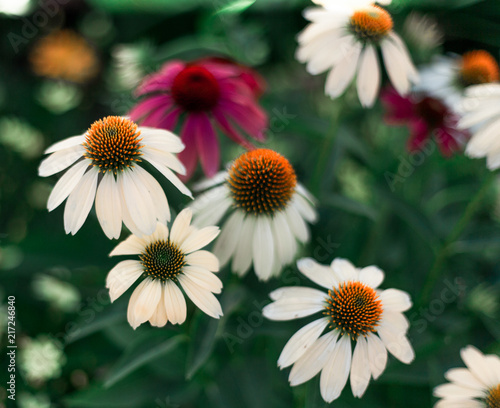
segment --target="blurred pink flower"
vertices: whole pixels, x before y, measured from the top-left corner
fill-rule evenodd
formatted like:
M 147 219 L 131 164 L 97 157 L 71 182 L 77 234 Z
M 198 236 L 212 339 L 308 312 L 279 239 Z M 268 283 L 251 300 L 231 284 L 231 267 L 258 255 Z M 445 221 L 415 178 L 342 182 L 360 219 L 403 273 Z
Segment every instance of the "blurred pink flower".
M 413 151 L 421 149 L 426 141 L 433 136 L 438 145 L 443 156 L 449 157 L 463 146 L 470 136 L 469 132 L 457 128 L 460 117 L 442 100 L 422 93 L 414 94 L 405 97 L 400 95 L 391 87 L 386 89 L 382 92 L 381 99 L 387 110 L 385 117 L 385 121 L 390 125 L 407 125 L 410 131 L 410 136 L 407 147 L 409 151 Z
M 208 58 L 189 63 L 177 60 L 166 63 L 161 70 L 145 78 L 136 91 L 136 96 L 144 98 L 130 111 L 130 117 L 145 126 L 172 130 L 182 121 L 180 133 L 182 141 L 187 148 L 178 156 L 186 167 L 186 179 L 192 175 L 199 160 L 206 177 L 213 177 L 220 168 L 220 150 L 215 127 L 234 141 L 248 149 L 254 149 L 253 145 L 245 136 L 260 141 L 264 141 L 264 134 L 268 121 L 267 115 L 257 103 L 257 97 L 263 90 L 263 80 L 250 69 L 227 60 L 216 58 Z

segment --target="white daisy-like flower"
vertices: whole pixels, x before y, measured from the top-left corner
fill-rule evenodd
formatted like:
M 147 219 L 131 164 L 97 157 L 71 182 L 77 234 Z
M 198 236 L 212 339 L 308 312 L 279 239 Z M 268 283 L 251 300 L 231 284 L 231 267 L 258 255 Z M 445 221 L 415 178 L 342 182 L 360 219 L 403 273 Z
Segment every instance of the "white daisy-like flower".
M 337 258 L 328 266 L 319 264 L 309 257 L 297 261 L 298 269 L 312 281 L 328 290 L 328 292 L 307 287 L 284 287 L 273 291 L 270 295 L 273 302 L 263 308 L 263 315 L 269 319 L 280 321 L 297 319 L 322 312 L 324 316 L 306 325 L 291 337 L 285 346 L 278 360 L 278 366 L 282 369 L 293 364 L 289 377 L 290 385 L 296 386 L 309 380 L 321 371 L 320 384 L 321 395 L 326 402 L 330 402 L 338 398 L 347 382 L 350 372 L 350 382 L 353 395 L 360 398 L 367 388 L 371 377 L 377 379 L 385 369 L 387 360 L 387 350 L 403 363 L 409 364 L 414 358 L 414 351 L 406 336 L 409 324 L 402 312 L 407 311 L 412 305 L 409 295 L 405 292 L 395 289 L 382 290 L 378 288 L 384 278 L 384 274 L 378 267 L 370 266 L 360 269 L 354 267 L 349 261 Z
M 433 406 L 437 408 L 496 408 L 500 407 L 500 358 L 496 355 L 485 355 L 472 346 L 468 346 L 461 350 L 461 357 L 468 368 L 455 368 L 446 372 L 445 377 L 451 383 L 440 385 L 434 389 L 434 395 L 442 399 Z
M 192 213 L 190 209 L 186 209 L 178 214 L 170 230 L 159 221 L 153 234 L 141 238 L 132 235 L 120 244 L 111 252 L 109 256 L 126 255 L 139 255 L 139 260 L 126 260 L 117 264 L 108 274 L 106 283 L 112 303 L 142 276 L 144 278 L 131 295 L 128 307 L 127 318 L 130 325 L 135 329 L 141 324 L 149 320 L 152 326 L 162 327 L 168 322 L 181 325 L 186 319 L 186 302 L 179 285 L 198 308 L 211 317 L 218 319 L 222 314 L 221 305 L 213 293 L 220 293 L 223 285 L 219 278 L 213 273 L 219 270 L 218 258 L 212 253 L 202 249 L 217 237 L 220 228 L 213 226 L 198 229 L 191 225 Z
M 318 217 L 313 205 L 314 199 L 303 186 L 297 183 L 294 169 L 285 157 L 269 149 L 257 149 L 243 154 L 234 161 L 227 172 L 223 172 L 199 186 L 201 189 L 212 187 L 193 201 L 191 207 L 194 213 L 194 224 L 201 226 L 219 224 L 222 219 L 227 216 L 222 223 L 222 231 L 214 246 L 214 251 L 223 266 L 232 258 L 232 271 L 242 276 L 247 273 L 252 264 L 257 277 L 264 281 L 280 274 L 282 267 L 292 262 L 297 251 L 297 241 L 304 243 L 311 239 L 307 222 L 313 223 Z
M 459 128 L 471 128 L 473 134 L 466 147 L 466 154 L 471 157 L 476 158 L 487 157 L 487 166 L 490 170 L 494 170 L 500 167 L 500 138 L 497 137 L 500 132 L 500 84 L 484 84 L 469 87 L 466 91 L 465 96 L 461 102 L 460 109 L 464 114 L 459 123 Z
M 48 199 L 47 207 L 50 212 L 57 207 L 67 198 L 64 214 L 64 225 L 66 233 L 75 234 L 84 223 L 92 207 L 94 198 L 97 217 L 104 232 L 108 238 L 119 238 L 123 222 L 136 235 L 151 235 L 155 229 L 157 222 L 166 223 L 170 218 L 170 211 L 166 196 L 157 180 L 138 164 L 143 160 L 149 162 L 185 195 L 192 197 L 191 192 L 179 179 L 174 172 L 185 174 L 185 168 L 174 154 L 182 151 L 184 146 L 179 137 L 168 131 L 138 126 L 128 118 L 113 116 L 109 116 L 94 123 L 85 134 L 68 138 L 53 145 L 44 152 L 52 154 L 43 160 L 39 168 L 39 175 L 45 177 L 53 175 L 70 167 L 55 185 Z
M 315 76 L 329 70 L 325 87 L 325 93 L 334 99 L 342 94 L 357 74 L 356 82 L 358 95 L 361 103 L 365 108 L 373 105 L 380 89 L 381 75 L 377 53 L 377 47 L 381 48 L 384 62 L 390 79 L 397 91 L 403 95 L 408 93 L 412 83 L 418 82 L 418 73 L 412 62 L 407 49 L 400 37 L 392 30 L 393 22 L 389 13 L 372 1 L 360 0 L 352 1 L 325 0 L 316 2 L 323 6 L 305 10 L 304 17 L 311 22 L 298 37 L 299 47 L 295 56 L 300 62 L 307 63 L 307 71 Z
M 420 83 L 415 87 L 415 91 L 421 91 L 444 100 L 454 109 L 458 109 L 465 90 L 468 86 L 497 82 L 499 78 L 499 68 L 497 62 L 491 54 L 483 50 L 476 50 L 465 53 L 461 56 L 452 54 L 447 56 L 436 56 L 430 64 L 425 66 L 420 69 Z

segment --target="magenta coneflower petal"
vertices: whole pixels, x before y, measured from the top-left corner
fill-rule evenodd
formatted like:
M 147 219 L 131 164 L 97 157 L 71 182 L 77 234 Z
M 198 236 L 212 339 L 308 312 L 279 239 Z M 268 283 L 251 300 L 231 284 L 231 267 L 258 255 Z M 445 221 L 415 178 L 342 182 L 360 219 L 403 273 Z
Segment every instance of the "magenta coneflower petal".
M 220 127 L 232 140 L 241 145 L 247 149 L 250 150 L 255 147 L 249 142 L 239 133 L 231 126 L 227 119 L 222 112 L 216 109 L 212 112 L 217 123 Z
M 129 113 L 130 118 L 135 121 L 144 118 L 154 112 L 161 108 L 165 111 L 168 109 L 170 109 L 173 104 L 171 97 L 168 95 L 162 94 L 164 95 L 157 95 L 147 99 L 136 105 Z M 147 125 L 143 123 L 146 127 Z
M 411 135 L 408 144 L 408 149 L 411 151 L 419 150 L 422 146 L 424 142 L 428 139 L 429 135 L 429 130 L 426 123 L 422 120 L 413 120 L 409 125 L 411 131 Z
M 196 167 L 198 156 L 196 142 L 196 116 L 189 115 L 186 120 L 181 132 L 181 140 L 186 147 L 178 156 L 186 168 L 186 174 L 183 178 L 187 179 L 193 174 Z
M 204 114 L 199 114 L 196 119 L 196 124 L 197 128 L 195 132 L 196 142 L 198 153 L 204 173 L 210 178 L 216 174 L 220 165 L 220 154 L 218 142 L 212 125 L 208 117 Z
M 183 111 L 179 108 L 175 108 L 165 115 L 162 120 L 161 119 L 157 125 L 158 127 L 164 129 L 173 129 L 175 128 L 180 115 Z
M 443 127 L 436 130 L 436 134 L 435 136 L 438 140 L 438 144 L 441 152 L 445 157 L 449 157 L 453 155 L 460 147 L 459 140 L 455 137 L 463 136 L 461 132 L 457 132 L 449 128 Z M 455 132 L 456 136 L 454 135 Z
M 153 74 L 147 77 L 140 86 L 136 90 L 135 96 L 141 96 L 147 94 L 158 92 L 162 92 L 166 89 L 170 88 L 175 77 L 185 66 L 185 63 L 181 61 L 172 61 L 168 64 L 158 73 Z
M 246 106 L 235 103 L 231 101 L 221 101 L 220 105 L 226 115 L 230 117 L 242 129 L 253 137 L 260 141 L 265 139 L 264 131 L 267 125 L 267 120 L 264 113 L 250 104 Z

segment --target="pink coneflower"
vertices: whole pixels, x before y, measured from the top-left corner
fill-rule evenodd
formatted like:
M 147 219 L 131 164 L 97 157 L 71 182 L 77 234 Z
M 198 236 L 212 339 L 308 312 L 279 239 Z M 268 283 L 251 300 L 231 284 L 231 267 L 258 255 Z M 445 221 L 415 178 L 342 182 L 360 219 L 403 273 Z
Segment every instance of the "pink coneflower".
M 220 152 L 214 124 L 234 141 L 248 149 L 252 149 L 253 145 L 242 134 L 259 141 L 264 141 L 264 131 L 267 125 L 267 117 L 256 101 L 256 94 L 261 91 L 260 79 L 252 78 L 252 71 L 236 64 L 215 59 L 204 59 L 189 63 L 178 61 L 172 61 L 164 65 L 160 71 L 146 78 L 136 91 L 136 96 L 145 98 L 130 111 L 131 119 L 139 121 L 142 125 L 173 130 L 183 115 L 181 137 L 186 148 L 179 157 L 187 169 L 186 179 L 193 174 L 199 157 L 205 175 L 212 178 L 220 168 Z
M 443 100 L 424 94 L 414 94 L 407 97 L 401 96 L 392 88 L 385 89 L 381 96 L 382 101 L 387 109 L 387 113 L 385 117 L 386 122 L 391 125 L 407 125 L 410 131 L 411 135 L 408 141 L 408 148 L 411 152 L 422 148 L 424 144 L 433 134 L 441 152 L 444 156 L 449 157 L 463 145 L 470 136 L 468 132 L 457 128 L 459 117 Z

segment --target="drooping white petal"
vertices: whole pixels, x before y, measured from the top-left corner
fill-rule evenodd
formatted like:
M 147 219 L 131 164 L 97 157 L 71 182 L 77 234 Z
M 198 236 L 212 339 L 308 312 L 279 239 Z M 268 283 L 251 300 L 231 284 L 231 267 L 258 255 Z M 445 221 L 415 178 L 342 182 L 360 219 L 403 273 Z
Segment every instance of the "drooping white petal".
M 119 238 L 122 224 L 122 215 L 120 194 L 117 183 L 114 176 L 111 172 L 106 172 L 101 181 L 97 190 L 95 203 L 96 213 L 100 224 L 104 232 L 109 239 Z
M 163 299 L 164 297 L 164 286 L 162 283 L 161 288 L 161 297 L 159 302 L 155 311 L 149 320 L 151 325 L 155 327 L 161 327 L 165 326 L 168 320 L 164 303 Z
M 291 230 L 295 236 L 298 240 L 304 243 L 309 241 L 310 236 L 308 228 L 304 220 L 297 210 L 293 205 L 289 205 L 285 211 L 285 216 L 286 216 Z
M 404 363 L 407 364 L 414 360 L 415 356 L 413 349 L 411 345 L 403 332 L 397 331 L 388 325 L 380 324 L 377 328 L 377 332 L 386 347 L 388 351 L 398 359 Z
M 214 245 L 213 251 L 219 259 L 222 266 L 226 264 L 234 253 L 237 247 L 239 234 L 243 224 L 244 214 L 240 211 L 234 211 L 225 222 L 222 227 L 221 233 Z
M 352 392 L 355 397 L 361 398 L 366 390 L 368 386 L 371 376 L 368 354 L 368 347 L 366 339 L 362 336 L 359 336 L 356 342 L 356 346 L 353 353 L 350 377 L 350 381 Z
M 375 381 L 384 371 L 387 363 L 387 350 L 383 343 L 377 335 L 371 333 L 366 337 L 367 343 L 367 347 L 369 363 L 370 370 Z
M 130 313 L 128 314 L 129 318 L 129 324 L 135 329 L 141 324 L 149 320 L 155 311 L 161 298 L 162 290 L 162 285 L 159 281 L 146 278 L 137 288 L 136 288 L 132 296 L 133 296 L 137 291 L 137 295 L 132 305 L 132 297 L 129 306 Z
M 58 207 L 71 193 L 78 184 L 89 166 L 89 161 L 83 160 L 70 168 L 59 180 L 54 187 L 48 199 L 47 205 L 48 211 L 51 211 Z
M 328 75 L 325 86 L 325 93 L 331 97 L 334 98 L 342 94 L 354 77 L 357 69 L 358 61 L 362 48 L 362 44 L 356 41 L 350 48 L 345 50 L 345 57 L 340 61 L 336 65 L 330 72 Z
M 315 283 L 319 285 L 328 289 L 338 286 L 339 281 L 334 272 L 330 267 L 317 263 L 314 259 L 310 258 L 303 258 L 297 261 L 297 266 L 300 271 L 308 278 Z
M 195 215 L 193 223 L 197 228 L 213 225 L 218 225 L 220 221 L 232 204 L 232 200 L 229 196 L 229 192 L 226 185 L 216 187 L 201 195 L 190 205 Z
M 117 264 L 108 274 L 106 280 L 106 286 L 109 290 L 109 295 L 112 303 L 119 297 L 142 275 L 143 271 L 142 265 L 139 261 L 131 260 L 126 260 Z
M 284 368 L 289 366 L 297 361 L 318 339 L 329 323 L 329 319 L 326 317 L 319 319 L 312 322 L 302 328 L 293 335 L 286 344 L 278 360 L 278 366 Z
M 295 193 L 293 197 L 292 203 L 303 218 L 309 222 L 312 223 L 316 222 L 318 215 L 314 208 L 308 200 L 300 194 Z
M 186 168 L 176 156 L 171 153 L 164 150 L 159 150 L 152 147 L 145 146 L 140 150 L 142 151 L 144 160 L 149 161 L 153 160 L 157 162 L 162 163 L 176 172 L 182 175 L 186 175 Z
M 326 363 L 321 373 L 320 382 L 320 388 L 321 394 L 324 400 L 329 403 L 338 398 L 340 395 L 347 382 L 351 364 L 352 353 L 351 348 L 351 341 L 349 336 L 342 336 L 336 345 L 331 356 Z
M 182 193 L 188 197 L 193 198 L 190 191 L 174 173 L 173 171 L 164 164 L 153 159 L 153 158 L 149 157 L 149 162 L 161 173 Z
M 187 313 L 187 309 L 186 302 L 184 296 L 178 286 L 171 280 L 167 280 L 165 283 L 164 292 L 164 301 L 165 307 L 169 321 L 173 324 L 181 324 L 185 321 Z
M 85 221 L 92 207 L 96 192 L 98 176 L 98 170 L 91 168 L 81 179 L 70 195 L 65 205 L 64 220 L 65 231 L 68 235 L 70 233 L 73 235 L 79 230 Z
M 180 275 L 178 280 L 184 290 L 188 296 L 198 308 L 208 315 L 212 317 L 217 319 L 223 315 L 220 303 L 217 299 L 213 294 L 213 293 L 199 286 L 188 279 L 184 275 Z
M 160 223 L 165 224 L 170 220 L 170 208 L 165 194 L 161 186 L 158 182 L 153 176 L 143 169 L 137 166 L 135 171 L 141 175 L 141 181 L 149 193 L 152 201 L 155 208 L 155 216 Z
M 322 370 L 325 364 L 335 347 L 339 332 L 338 330 L 333 330 L 320 337 L 295 363 L 292 368 L 289 377 L 290 386 L 295 386 L 303 383 L 309 380 Z
M 396 289 L 388 289 L 381 292 L 379 296 L 382 303 L 384 309 L 393 311 L 398 312 L 402 312 L 406 311 L 411 308 L 412 304 L 410 297 L 406 292 Z
M 204 247 L 214 240 L 218 236 L 220 232 L 219 227 L 213 226 L 209 226 L 211 227 L 206 227 L 199 230 L 194 231 L 186 237 L 180 246 L 181 251 L 187 254 L 198 250 Z
M 255 217 L 251 216 L 246 216 L 243 221 L 243 222 L 234 254 L 232 265 L 232 270 L 236 273 L 242 276 L 248 271 L 252 262 L 252 242 L 255 226 Z
M 74 162 L 83 157 L 85 150 L 83 146 L 78 145 L 70 148 L 53 153 L 48 157 L 42 161 L 39 167 L 38 172 L 39 176 L 46 177 L 57 173 L 65 169 L 74 163 Z
M 380 73 L 380 69 L 376 52 L 374 46 L 370 44 L 367 44 L 360 58 L 360 65 L 357 78 L 357 90 L 360 101 L 363 107 L 371 107 L 374 103 L 380 87 L 381 76 Z
M 203 267 L 208 270 L 212 272 L 219 272 L 219 261 L 217 257 L 212 253 L 208 251 L 204 250 L 199 250 L 186 255 L 186 261 L 188 265 L 193 265 Z
M 387 325 L 394 329 L 394 331 L 405 332 L 409 329 L 409 321 L 402 313 L 385 310 L 383 313 L 381 321 L 382 324 Z
M 220 293 L 223 286 L 222 282 L 215 274 L 200 266 L 187 265 L 183 267 L 183 272 L 186 278 L 191 280 L 200 287 L 210 291 L 214 293 Z
M 275 256 L 279 261 L 283 265 L 289 264 L 293 259 L 297 251 L 297 243 L 295 238 L 288 225 L 287 220 L 283 212 L 279 211 L 274 214 L 271 224 L 276 253 Z
M 273 237 L 270 224 L 271 222 L 270 218 L 263 216 L 258 216 L 256 219 L 256 223 L 253 238 L 253 245 L 252 243 L 254 268 L 256 274 L 259 279 L 264 281 L 268 280 L 271 276 L 275 253 Z
M 381 49 L 386 69 L 392 84 L 400 95 L 406 95 L 410 89 L 410 82 L 408 77 L 404 60 L 400 51 L 394 43 L 389 38 L 381 42 Z

